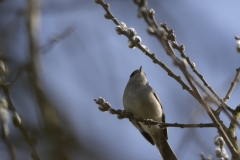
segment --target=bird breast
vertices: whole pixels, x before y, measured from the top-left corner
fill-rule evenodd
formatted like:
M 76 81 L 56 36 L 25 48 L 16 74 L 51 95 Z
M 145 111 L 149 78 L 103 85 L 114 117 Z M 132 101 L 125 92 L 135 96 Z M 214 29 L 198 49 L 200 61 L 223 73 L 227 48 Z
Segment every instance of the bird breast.
M 127 86 L 124 92 L 123 99 L 124 109 L 129 112 L 130 112 L 136 117 L 140 117 L 146 119 L 152 119 L 156 121 L 161 122 L 162 116 L 162 109 L 161 105 L 156 98 L 153 93 L 153 89 L 149 86 L 150 87 L 131 87 Z

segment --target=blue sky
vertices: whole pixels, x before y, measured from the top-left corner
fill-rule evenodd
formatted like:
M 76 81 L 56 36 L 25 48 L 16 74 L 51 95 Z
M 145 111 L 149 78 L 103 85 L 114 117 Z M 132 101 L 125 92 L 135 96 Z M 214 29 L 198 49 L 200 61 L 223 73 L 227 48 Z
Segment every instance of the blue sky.
M 155 90 L 160 98 L 167 118 L 168 123 L 209 123 L 210 121 L 202 106 L 187 92 L 182 90 L 181 86 L 174 80 L 160 67 L 156 65 L 138 49 L 128 49 L 127 37 L 116 35 L 114 22 L 104 19 L 105 12 L 101 6 L 94 3 L 94 1 L 73 0 L 68 3 L 66 1 L 46 0 L 42 3 L 41 27 L 39 33 L 40 44 L 45 44 L 49 38 L 61 33 L 67 27 L 74 26 L 75 30 L 72 34 L 60 42 L 47 53 L 41 56 L 41 68 L 40 75 L 41 83 L 46 94 L 57 107 L 58 112 L 67 116 L 72 126 L 74 133 L 85 147 L 100 153 L 103 159 L 113 159 L 117 160 L 130 159 L 159 159 L 160 155 L 155 147 L 151 146 L 132 125 L 128 120 L 118 120 L 116 116 L 100 112 L 93 99 L 102 96 L 116 109 L 123 109 L 122 100 L 123 91 L 133 70 L 143 66 L 150 84 Z M 168 27 L 174 30 L 179 44 L 185 44 L 186 53 L 196 65 L 199 72 L 203 74 L 208 83 L 220 96 L 224 97 L 231 83 L 240 64 L 240 56 L 236 51 L 235 35 L 240 35 L 239 7 L 240 1 L 204 1 L 158 1 L 154 0 L 148 2 L 149 8 L 153 8 L 156 12 L 155 16 L 159 23 L 167 22 Z M 215 147 L 212 139 L 218 134 L 215 128 L 191 129 L 169 128 L 169 143 L 180 159 L 199 159 L 199 152 L 214 156 Z M 171 58 L 166 55 L 157 40 L 146 32 L 147 26 L 143 19 L 137 18 L 137 6 L 131 1 L 104 0 L 110 3 L 112 14 L 120 21 L 125 22 L 127 26 L 135 29 L 142 40 L 142 44 L 148 46 L 151 52 L 155 53 L 157 57 L 167 65 L 177 74 L 182 76 L 180 71 L 172 63 Z M 23 59 L 23 63 L 27 58 L 27 54 L 23 52 L 26 47 L 24 43 L 20 46 L 16 44 L 11 54 Z M 240 88 L 238 84 L 228 103 L 234 109 L 239 103 Z M 35 123 L 39 122 L 38 117 L 25 115 L 26 119 L 30 119 Z M 21 95 L 21 101 L 27 105 L 29 96 Z M 1 3 L 2 7 L 10 5 L 12 0 Z M 76 155 L 74 159 L 84 159 L 83 155 Z M 23 19 L 19 19 L 18 25 L 22 27 Z M 223 115 L 224 122 L 228 125 L 228 119 Z M 15 91 L 19 90 L 20 82 L 16 86 Z M 25 5 L 19 3 L 19 7 Z

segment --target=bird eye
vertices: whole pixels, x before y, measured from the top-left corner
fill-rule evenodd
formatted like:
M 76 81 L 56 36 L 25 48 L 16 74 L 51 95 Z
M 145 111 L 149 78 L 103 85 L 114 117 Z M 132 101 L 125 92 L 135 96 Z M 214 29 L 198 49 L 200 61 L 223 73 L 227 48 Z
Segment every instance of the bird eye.
M 136 70 L 133 72 L 132 73 L 130 76 L 130 78 L 137 74 L 138 72 L 138 70 Z

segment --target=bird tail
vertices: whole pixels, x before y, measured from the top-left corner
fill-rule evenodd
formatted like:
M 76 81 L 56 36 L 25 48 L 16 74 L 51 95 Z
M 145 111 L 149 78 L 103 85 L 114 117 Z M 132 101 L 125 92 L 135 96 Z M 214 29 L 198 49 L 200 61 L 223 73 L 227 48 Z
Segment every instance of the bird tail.
M 160 137 L 156 142 L 156 145 L 159 151 L 162 156 L 163 160 L 178 160 L 178 159 L 174 152 L 171 148 L 168 142 L 168 141 L 164 135 L 161 135 L 161 139 Z

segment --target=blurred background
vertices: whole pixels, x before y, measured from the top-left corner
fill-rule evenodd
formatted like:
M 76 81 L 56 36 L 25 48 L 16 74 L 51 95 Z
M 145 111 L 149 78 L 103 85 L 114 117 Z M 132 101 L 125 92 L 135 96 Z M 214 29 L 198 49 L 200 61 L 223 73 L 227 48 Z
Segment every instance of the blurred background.
M 41 159 L 46 160 L 132 160 L 161 159 L 157 149 L 144 139 L 141 134 L 137 131 L 127 119 L 119 120 L 114 115 L 100 112 L 93 100 L 101 96 L 107 100 L 115 109 L 123 109 L 122 98 L 124 89 L 132 72 L 142 66 L 152 87 L 154 88 L 161 100 L 168 123 L 210 123 L 211 121 L 200 104 L 160 67 L 156 65 L 138 49 L 128 49 L 127 37 L 117 35 L 114 22 L 104 19 L 105 10 L 93 1 L 79 0 L 26 0 L 0 0 L 0 47 L 1 59 L 9 67 L 9 73 L 5 78 L 10 84 L 10 94 L 15 107 L 20 115 L 27 130 L 39 140 L 36 149 Z M 240 35 L 239 7 L 240 1 L 223 2 L 215 1 L 165 1 L 151 0 L 148 4 L 149 8 L 153 8 L 156 12 L 155 17 L 159 23 L 166 22 L 169 28 L 174 30 L 179 44 L 185 44 L 186 53 L 196 65 L 199 71 L 214 90 L 223 98 L 227 92 L 240 64 L 240 56 L 236 51 L 235 35 Z M 169 128 L 169 142 L 179 159 L 200 159 L 199 155 L 202 151 L 206 155 L 214 155 L 215 147 L 213 141 L 218 131 L 214 128 L 190 129 Z M 131 1 L 104 0 L 110 4 L 111 12 L 118 20 L 135 29 L 142 40 L 142 44 L 146 45 L 161 60 L 177 74 L 182 76 L 180 70 L 173 65 L 171 58 L 166 55 L 158 41 L 147 33 L 147 24 L 141 19 L 137 18 L 137 6 Z M 31 160 L 31 150 L 20 131 L 11 123 L 9 123 L 10 133 L 9 140 L 14 148 L 16 159 L 21 160 Z M 234 110 L 239 103 L 240 87 L 238 84 L 228 103 Z M 12 159 L 5 143 L 0 140 L 0 151 L 1 159 L 5 160 Z M 221 118 L 228 127 L 229 123 L 228 118 L 222 113 Z M 37 30 L 31 31 L 31 21 L 36 21 L 36 25 Z M 34 10 L 28 9 L 30 5 L 37 6 Z M 238 128 L 236 135 L 240 133 Z

